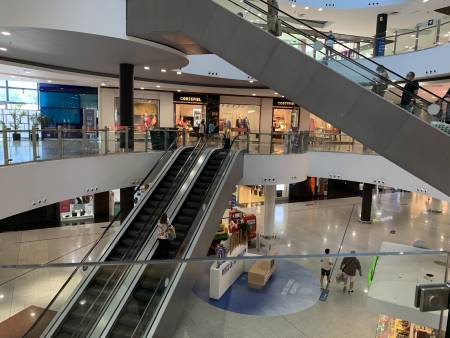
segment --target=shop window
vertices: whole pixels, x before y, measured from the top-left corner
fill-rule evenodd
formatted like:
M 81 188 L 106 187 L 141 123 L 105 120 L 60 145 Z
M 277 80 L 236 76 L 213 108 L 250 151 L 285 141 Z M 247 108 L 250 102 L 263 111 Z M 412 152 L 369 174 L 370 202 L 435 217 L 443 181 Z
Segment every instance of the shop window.
M 9 87 L 8 94 L 9 98 L 8 102 L 27 103 L 36 103 L 37 101 L 37 90 L 10 88 Z
M 145 99 L 136 98 L 134 101 L 134 126 L 136 130 L 142 130 L 159 127 L 159 100 L 149 99 Z M 115 116 L 116 126 L 120 126 L 120 117 L 119 108 L 120 100 L 117 96 L 115 99 Z
M 206 104 L 184 104 L 176 103 L 175 106 L 175 113 L 176 123 L 177 127 L 184 128 L 189 131 L 195 130 L 193 128 L 198 128 L 202 120 L 206 120 Z
M 18 88 L 35 89 L 36 91 L 37 87 L 37 82 L 23 81 L 12 81 L 8 80 L 8 87 L 11 88 Z
M 292 108 L 288 109 L 284 108 L 274 108 L 273 113 L 273 131 L 278 132 L 286 132 L 298 128 L 299 118 L 299 109 L 297 108 L 292 109 Z
M 254 105 L 221 104 L 219 112 L 219 127 L 220 131 L 223 131 L 224 126 L 227 125 L 234 129 L 245 129 L 252 132 L 259 132 L 260 126 L 260 106 Z

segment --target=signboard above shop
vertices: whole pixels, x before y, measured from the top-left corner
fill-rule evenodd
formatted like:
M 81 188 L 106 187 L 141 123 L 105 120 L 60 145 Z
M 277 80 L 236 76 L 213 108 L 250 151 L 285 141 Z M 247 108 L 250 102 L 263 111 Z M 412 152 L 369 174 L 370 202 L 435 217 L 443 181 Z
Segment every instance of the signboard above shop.
M 206 94 L 202 94 L 182 93 L 174 93 L 174 101 L 178 103 L 199 104 L 206 104 L 207 102 L 207 96 Z
M 284 98 L 273 98 L 273 105 L 274 107 L 283 108 L 291 108 L 298 107 L 298 105 L 297 105 L 293 102 Z

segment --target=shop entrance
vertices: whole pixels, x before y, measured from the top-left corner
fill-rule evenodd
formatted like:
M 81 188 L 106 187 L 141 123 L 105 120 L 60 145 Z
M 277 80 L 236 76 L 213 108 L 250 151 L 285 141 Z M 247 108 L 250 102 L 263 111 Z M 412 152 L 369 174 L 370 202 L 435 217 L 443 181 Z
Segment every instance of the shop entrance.
M 273 132 L 278 132 L 282 133 L 290 131 L 294 131 L 298 130 L 299 124 L 300 108 L 294 102 L 283 99 L 275 98 L 273 101 L 272 128 Z
M 206 95 L 198 94 L 177 94 L 174 98 L 174 107 L 176 126 L 181 129 L 186 129 L 192 135 L 198 133 L 199 126 L 202 120 L 204 120 L 206 125 L 206 111 L 207 99 Z
M 222 131 L 224 130 L 224 126 L 228 126 L 232 131 L 241 132 L 254 132 L 258 133 L 260 129 L 260 106 L 255 105 L 237 104 L 220 104 L 219 119 L 219 130 Z

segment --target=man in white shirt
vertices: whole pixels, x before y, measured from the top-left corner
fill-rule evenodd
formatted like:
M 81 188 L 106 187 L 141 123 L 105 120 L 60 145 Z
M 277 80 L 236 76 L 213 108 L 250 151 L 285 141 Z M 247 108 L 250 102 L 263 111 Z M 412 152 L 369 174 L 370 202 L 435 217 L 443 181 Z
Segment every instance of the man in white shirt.
M 327 287 L 328 287 L 331 280 L 330 273 L 331 275 L 331 269 L 333 265 L 333 263 L 330 257 L 324 257 L 320 259 L 321 265 L 321 280 L 320 278 L 321 289 L 324 290 L 323 281 L 326 276 L 327 282 Z M 331 249 L 326 248 L 325 250 L 325 254 L 329 256 L 330 250 Z

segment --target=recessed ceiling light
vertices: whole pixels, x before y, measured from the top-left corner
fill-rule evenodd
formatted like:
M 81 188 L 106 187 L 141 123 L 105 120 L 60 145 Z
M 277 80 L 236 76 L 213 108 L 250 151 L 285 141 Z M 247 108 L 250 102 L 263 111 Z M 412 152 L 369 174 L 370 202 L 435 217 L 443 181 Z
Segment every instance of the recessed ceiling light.
M 308 10 L 309 10 L 309 6 L 307 6 L 303 9 Z
M 35 315 L 35 312 L 31 312 L 30 315 L 31 317 L 35 317 L 36 313 Z
M 52 83 L 52 80 L 49 80 L 46 82 L 51 83 Z
M 106 84 L 105 83 L 101 83 L 101 86 L 105 86 Z
M 146 89 L 144 87 L 140 87 L 141 91 L 142 90 Z
M 254 94 L 253 92 L 252 96 L 256 96 L 255 92 Z
M 12 34 L 10 32 L 6 31 L 2 31 L 1 34 L 5 36 L 9 36 Z
M 156 85 L 157 89 L 158 88 L 162 87 L 160 85 Z
M 277 91 L 276 93 L 275 91 L 274 95 L 278 95 Z
M 5 53 L 8 49 L 4 47 L 0 47 L 0 51 L 5 51 Z
M 16 78 L 16 76 L 15 75 L 11 75 L 11 78 Z
M 319 10 L 317 11 L 323 11 L 323 8 L 321 7 L 317 9 Z
M 250 82 L 248 83 L 253 83 L 255 81 L 252 79 L 248 81 Z
M 297 7 L 296 6 L 294 3 L 290 6 L 293 8 Z
M 31 74 L 31 71 L 26 71 L 28 70 L 24 71 L 26 75 L 27 74 Z
M 150 70 L 150 67 L 148 66 L 144 66 L 144 70 Z
M 161 72 L 165 73 L 166 71 L 166 69 L 161 69 Z
M 423 3 L 425 3 L 429 1 L 430 0 L 422 0 Z
M 181 92 L 180 88 L 179 90 L 178 88 L 177 92 Z
M 182 73 L 180 69 L 178 72 L 177 70 L 177 75 L 181 75 Z
M 0 299 L 3 299 L 4 298 L 4 294 L 0 294 Z

